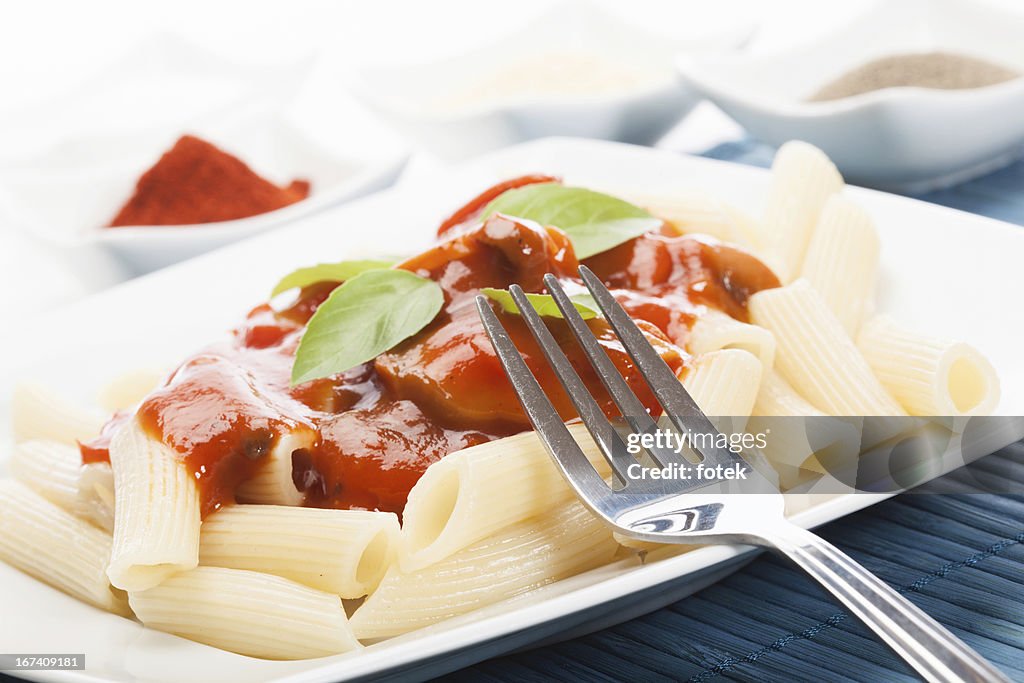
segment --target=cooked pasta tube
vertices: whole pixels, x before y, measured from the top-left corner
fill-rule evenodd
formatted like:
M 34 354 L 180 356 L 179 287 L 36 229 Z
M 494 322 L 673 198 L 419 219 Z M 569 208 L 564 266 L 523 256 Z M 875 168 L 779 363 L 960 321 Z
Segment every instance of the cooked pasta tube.
M 409 631 L 486 606 L 606 563 L 614 556 L 618 549 L 610 529 L 577 501 L 571 499 L 551 503 L 540 516 L 520 521 L 428 567 L 406 574 L 395 567 L 390 570 L 378 588 L 353 615 L 351 622 L 354 633 L 360 639 L 388 637 Z
M 917 432 L 928 422 L 921 418 L 902 416 L 870 416 L 862 419 L 860 427 L 861 431 L 861 442 L 860 446 L 862 453 L 892 439 Z
M 819 415 L 809 417 L 753 417 L 748 424 L 748 431 L 765 435 L 763 453 L 784 479 L 791 469 L 801 469 L 822 473 L 832 468 L 840 468 L 855 464 L 860 452 L 861 436 L 859 419 Z
M 133 408 L 158 386 L 166 374 L 158 369 L 147 368 L 129 371 L 122 374 L 106 384 L 100 391 L 97 398 L 98 405 L 105 411 L 112 414 L 119 411 Z
M 719 200 L 704 194 L 675 194 L 670 195 L 646 196 L 626 196 L 631 202 L 647 209 L 650 213 L 668 222 L 681 234 L 692 233 L 707 234 L 722 240 L 744 245 L 748 240 L 738 219 L 738 212 Z
M 722 349 L 697 356 L 692 365 L 688 367 L 682 381 L 684 386 L 702 411 L 711 416 L 747 417 L 751 414 L 760 386 L 762 375 L 762 364 L 752 353 L 738 349 Z
M 411 572 L 436 562 L 506 526 L 549 511 L 558 502 L 573 499 L 573 494 L 534 431 L 475 446 L 451 454 L 430 466 L 411 491 L 404 511 L 400 559 L 403 571 Z M 605 473 L 610 471 L 583 424 L 574 424 L 567 427 L 591 460 Z
M 117 614 L 129 615 L 127 602 L 123 593 L 112 588 L 106 574 L 111 547 L 111 538 L 109 534 L 72 515 L 20 482 L 12 479 L 0 480 L 0 560 L 86 603 Z
M 82 466 L 80 451 L 74 446 L 54 441 L 30 440 L 15 444 L 9 463 L 10 471 L 13 476 L 59 507 L 108 531 L 112 530 L 112 493 L 108 479 L 106 491 L 97 488 L 103 484 L 103 469 L 109 477 L 110 467 L 104 463 L 99 463 Z
M 771 181 L 767 203 L 760 225 L 761 237 L 766 260 L 783 282 L 787 283 L 797 277 L 815 226 L 823 207 L 830 196 L 842 190 L 844 182 L 836 167 L 820 149 L 801 141 L 790 141 L 780 147 L 773 162 Z
M 764 375 L 754 406 L 752 414 L 756 416 L 774 417 L 789 416 L 819 416 L 824 415 L 793 389 L 785 379 L 778 372 L 773 370 Z
M 109 463 L 100 462 L 83 465 L 79 478 L 78 505 L 77 509 L 82 516 L 108 531 L 113 531 L 114 525 L 115 490 L 112 468 Z
M 247 503 L 274 505 L 300 506 L 305 496 L 296 488 L 293 477 L 293 452 L 312 446 L 316 438 L 315 431 L 301 427 L 292 432 L 281 435 L 253 477 L 237 488 L 236 495 L 238 500 Z
M 103 418 L 77 406 L 39 384 L 20 383 L 14 387 L 11 406 L 12 428 L 15 441 L 39 439 L 72 444 L 79 440 L 88 440 L 98 435 L 104 423 Z
M 876 229 L 870 215 L 858 205 L 841 195 L 834 195 L 826 203 L 810 242 L 800 275 L 814 287 L 851 337 L 855 337 L 872 304 L 879 259 L 880 245 Z
M 735 224 L 737 232 L 741 237 L 738 241 L 739 244 L 758 252 L 764 249 L 761 241 L 762 237 L 758 222 L 754 217 L 742 210 L 731 205 L 726 204 L 724 209 L 732 218 Z
M 174 573 L 197 566 L 200 529 L 200 504 L 198 487 L 180 457 L 168 447 L 148 435 L 134 418 L 125 424 L 114 436 L 110 445 L 110 457 L 114 475 L 116 503 L 112 553 L 108 573 L 112 584 L 125 590 L 136 591 L 152 587 Z
M 858 456 L 861 449 L 864 418 L 853 416 L 833 417 L 821 412 L 795 391 L 776 370 L 764 378 L 754 409 L 753 416 L 747 426 L 749 431 L 760 433 L 771 432 L 772 438 L 768 440 L 764 453 L 780 473 L 781 478 L 792 483 L 794 477 L 801 478 L 802 474 L 792 470 L 806 470 L 823 474 L 827 467 L 840 463 L 852 463 Z M 874 418 L 898 420 L 906 418 Z
M 200 541 L 200 565 L 252 570 L 279 576 L 346 598 L 359 598 L 373 591 L 394 559 L 399 533 L 398 517 L 392 513 L 262 505 L 235 505 L 226 507 L 211 515 L 203 522 Z
M 856 473 L 856 481 L 869 490 L 895 490 L 899 488 L 912 488 L 944 473 L 945 468 L 950 464 L 946 456 L 955 455 L 959 465 L 964 463 L 959 441 L 946 425 L 939 422 L 929 422 L 921 420 L 917 429 L 906 431 L 885 442 L 876 445 L 862 454 Z
M 805 280 L 799 280 L 790 285 L 759 292 L 751 297 L 748 304 L 753 322 L 771 330 L 777 341 L 776 366 L 793 387 L 813 405 L 827 414 L 844 416 L 905 415 L 897 402 L 888 394 L 839 322 L 815 290 Z
M 926 416 L 970 416 L 991 414 L 998 403 L 1000 394 L 999 379 L 989 361 L 974 348 L 962 342 L 930 337 L 906 330 L 886 316 L 878 316 L 867 322 L 858 337 L 858 346 L 875 374 L 910 414 Z
M 830 461 L 834 458 L 855 459 L 859 453 L 860 435 L 859 423 L 854 423 L 844 418 L 827 417 L 798 394 L 777 371 L 765 374 L 753 410 L 753 415 L 747 425 L 747 431 L 766 435 L 763 453 L 779 473 L 783 488 L 789 488 L 804 477 L 803 470 L 821 471 L 816 458 L 819 453 Z
M 79 498 L 79 482 L 82 464 L 80 452 L 75 446 L 54 441 L 34 439 L 17 443 L 12 450 L 8 465 L 10 474 L 52 503 L 73 514 L 77 514 L 76 510 Z
M 353 636 L 340 598 L 276 576 L 243 570 L 214 567 L 199 567 L 171 575 L 158 585 L 147 590 L 129 593 L 130 605 L 145 626 L 244 655 L 268 659 L 288 660 L 322 657 L 361 648 Z
M 773 335 L 766 329 L 736 320 L 730 316 L 715 310 L 709 310 L 698 318 L 691 329 L 687 344 L 688 350 L 695 354 L 702 354 L 723 349 L 739 349 L 750 352 L 760 360 L 763 370 L 768 372 L 773 366 L 776 344 Z

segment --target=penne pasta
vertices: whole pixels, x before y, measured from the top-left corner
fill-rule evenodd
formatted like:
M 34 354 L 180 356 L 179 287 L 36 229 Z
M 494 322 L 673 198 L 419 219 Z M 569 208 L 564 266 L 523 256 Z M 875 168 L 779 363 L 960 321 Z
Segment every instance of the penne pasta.
M 147 590 L 129 592 L 129 601 L 138 618 L 149 627 L 240 654 L 268 659 L 289 660 L 328 656 L 360 648 L 352 633 L 340 598 L 279 577 L 250 571 L 212 567 L 199 567 L 171 575 L 158 585 Z
M 113 585 L 128 591 L 144 590 L 156 585 L 174 573 L 197 566 L 200 529 L 200 508 L 198 488 L 183 462 L 170 448 L 147 435 L 137 420 L 130 420 L 114 436 L 109 447 L 115 486 L 115 519 L 112 550 L 108 575 Z
M 880 249 L 878 235 L 870 216 L 858 205 L 840 195 L 834 195 L 828 200 L 812 236 L 803 265 L 801 274 L 817 291 L 851 337 L 855 337 L 860 326 L 872 306 Z
M 880 442 L 869 448 L 865 447 L 856 471 L 856 480 L 861 488 L 887 490 L 894 488 L 912 488 L 944 473 L 949 463 L 944 456 L 954 454 L 959 462 L 963 464 L 963 454 L 958 440 L 948 426 L 940 421 L 933 422 L 919 419 L 904 420 L 916 428 L 906 429 L 884 442 Z M 854 478 L 848 475 L 846 481 Z
M 609 529 L 579 502 L 568 501 L 550 507 L 540 516 L 520 521 L 428 567 L 406 574 L 395 567 L 387 574 L 379 587 L 356 611 L 351 620 L 353 631 L 358 639 L 372 639 L 393 636 L 480 608 L 603 564 L 612 559 L 618 548 Z
M 736 235 L 735 242 L 745 247 L 753 249 L 761 249 L 759 228 L 757 220 L 753 216 L 738 208 L 729 204 L 723 204 L 721 208 L 732 220 L 735 230 Z
M 797 277 L 820 213 L 829 197 L 843 189 L 844 181 L 835 166 L 824 153 L 810 144 L 800 141 L 791 141 L 782 145 L 775 156 L 767 204 L 760 225 L 760 242 L 764 248 L 764 260 L 775 270 L 782 283 L 788 283 Z
M 280 436 L 255 475 L 244 483 L 237 489 L 236 496 L 238 500 L 245 503 L 292 506 L 298 506 L 303 503 L 304 495 L 296 488 L 293 477 L 293 452 L 312 446 L 317 435 L 311 429 L 299 427 L 294 431 Z
M 431 465 L 410 492 L 403 519 L 400 559 L 402 571 L 411 572 L 437 562 L 509 525 L 548 512 L 561 502 L 572 500 L 574 496 L 535 432 L 528 432 L 458 451 Z M 574 424 L 567 427 L 593 463 L 608 472 L 607 465 L 583 424 Z
M 839 322 L 815 290 L 804 279 L 787 286 L 759 292 L 749 299 L 749 308 L 754 322 L 770 330 L 777 340 L 776 365 L 785 379 L 816 408 L 830 415 L 846 416 L 905 415 L 897 402 L 887 393 Z
M 112 414 L 119 411 L 132 409 L 148 394 L 159 386 L 167 373 L 151 368 L 130 371 L 122 374 L 105 385 L 100 391 L 97 397 L 98 404 L 106 412 Z
M 83 465 L 81 471 L 79 479 L 79 495 L 78 508 L 82 516 L 108 531 L 113 531 L 114 525 L 115 491 L 113 472 L 109 463 L 100 462 Z
M 751 414 L 760 386 L 762 375 L 762 365 L 756 357 L 746 351 L 735 349 L 724 349 L 697 356 L 682 378 L 683 385 L 706 415 L 720 417 L 747 417 Z
M 79 482 L 82 464 L 79 451 L 75 446 L 54 441 L 30 440 L 17 443 L 12 450 L 8 465 L 11 475 L 52 503 L 69 512 L 77 514 L 79 495 Z
M 740 349 L 748 352 L 759 358 L 763 371 L 768 371 L 773 367 L 776 343 L 773 335 L 766 329 L 736 320 L 730 316 L 715 310 L 709 309 L 698 318 L 692 327 L 687 342 L 688 350 L 694 354 L 702 354 L 723 349 Z
M 820 416 L 824 415 L 793 389 L 789 384 L 778 372 L 773 370 L 765 373 L 755 402 L 752 414 L 756 416 L 772 417 L 793 416 Z
M 628 198 L 634 203 L 647 209 L 651 214 L 668 222 L 681 234 L 696 233 L 709 235 L 724 241 L 740 244 L 746 244 L 748 240 L 740 221 L 738 212 L 719 200 L 703 194 L 694 193 L 682 195 L 637 196 Z
M 103 419 L 99 416 L 76 406 L 38 384 L 20 383 L 15 386 L 11 406 L 12 430 L 15 441 L 36 440 L 50 440 L 68 444 L 90 439 L 98 435 L 104 423 Z
M 373 591 L 394 559 L 399 533 L 398 517 L 392 513 L 291 507 L 268 505 L 237 505 L 224 508 L 209 516 L 202 524 L 199 558 L 200 565 L 252 570 L 275 575 L 345 598 L 359 598 Z
M 967 416 L 991 414 L 998 403 L 1000 394 L 998 377 L 988 360 L 974 348 L 962 342 L 929 337 L 903 329 L 887 316 L 878 316 L 867 322 L 858 337 L 858 346 L 874 372 L 884 385 L 910 414 L 922 416 Z
M 86 603 L 120 615 L 129 615 L 127 602 L 123 593 L 112 588 L 106 574 L 111 547 L 111 538 L 109 534 L 72 515 L 20 482 L 12 479 L 0 480 L 0 560 Z
M 765 375 L 753 409 L 753 414 L 746 427 L 750 433 L 766 434 L 765 447 L 761 450 L 778 474 L 783 489 L 788 489 L 809 477 L 825 471 L 818 458 L 830 463 L 840 460 L 853 463 L 859 454 L 860 438 L 860 421 L 826 416 L 798 394 L 778 372 L 773 371 Z
M 108 531 L 113 528 L 112 482 L 109 465 L 99 463 L 82 466 L 80 453 L 77 447 L 54 441 L 31 440 L 17 443 L 12 452 L 9 467 L 13 476 L 59 507 Z

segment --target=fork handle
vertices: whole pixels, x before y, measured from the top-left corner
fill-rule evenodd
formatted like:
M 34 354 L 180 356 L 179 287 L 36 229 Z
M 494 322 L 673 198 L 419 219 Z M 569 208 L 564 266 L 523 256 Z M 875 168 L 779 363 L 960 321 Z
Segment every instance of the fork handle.
M 945 683 L 964 682 L 974 683 L 1009 682 L 1007 677 L 944 627 L 837 548 L 813 533 L 788 522 L 785 526 L 760 535 L 763 540 L 783 553 L 814 578 L 868 626 L 921 676 L 928 681 Z

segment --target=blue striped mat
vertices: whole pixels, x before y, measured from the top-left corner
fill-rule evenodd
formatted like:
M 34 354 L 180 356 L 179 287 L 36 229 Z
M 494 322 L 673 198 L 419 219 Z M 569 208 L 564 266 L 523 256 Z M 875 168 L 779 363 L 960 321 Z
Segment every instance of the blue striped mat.
M 550 646 L 483 662 L 446 677 L 453 681 L 691 681 L 849 681 L 880 682 L 918 679 L 854 617 L 845 614 L 823 589 L 797 569 L 768 553 L 715 585 L 669 607 L 597 633 Z M 1024 497 L 977 493 L 976 483 L 985 477 L 1024 482 L 1024 445 L 1023 441 L 970 465 L 971 472 L 956 472 L 928 485 L 946 495 L 903 495 L 827 525 L 819 532 L 900 591 L 1006 672 L 1014 680 L 1024 681 Z M 980 179 L 918 198 L 1024 225 L 1024 161 Z M 745 140 L 714 147 L 705 156 L 767 166 L 774 150 Z

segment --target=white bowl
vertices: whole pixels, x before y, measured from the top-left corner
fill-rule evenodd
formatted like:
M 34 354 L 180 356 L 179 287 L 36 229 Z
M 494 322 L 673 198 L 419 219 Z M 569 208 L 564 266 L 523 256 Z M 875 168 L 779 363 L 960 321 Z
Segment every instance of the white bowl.
M 406 152 L 393 150 L 374 160 L 357 160 L 334 156 L 307 140 L 297 141 L 293 146 L 283 146 L 277 151 L 288 158 L 279 167 L 295 169 L 290 175 L 311 181 L 311 192 L 307 198 L 275 211 L 235 220 L 187 226 L 143 226 L 93 229 L 88 232 L 89 237 L 124 257 L 141 272 L 147 272 L 289 223 L 327 208 L 390 186 L 400 172 L 407 158 Z
M 137 273 L 147 272 L 273 228 L 392 184 L 407 158 L 404 148 L 380 146 L 378 158 L 348 158 L 280 121 L 241 132 L 237 128 L 229 143 L 214 134 L 199 134 L 240 157 L 262 175 L 283 185 L 293 178 L 304 178 L 312 184 L 308 198 L 274 211 L 242 219 L 197 225 L 104 227 L 131 194 L 135 180 L 173 142 L 175 135 L 148 140 L 145 146 L 151 150 L 149 154 L 131 154 L 126 161 L 106 165 L 100 160 L 80 166 L 67 161 L 62 153 L 49 154 L 34 163 L 38 171 L 21 170 L 11 173 L 0 173 L 0 214 L 17 228 L 58 247 L 71 248 L 98 244 L 116 253 Z M 127 139 L 119 144 L 131 147 L 132 141 Z
M 739 22 L 718 34 L 701 38 L 672 37 L 630 24 L 590 3 L 571 2 L 557 6 L 524 26 L 476 50 L 447 59 L 426 64 L 374 66 L 358 69 L 350 85 L 354 94 L 376 112 L 431 151 L 449 158 L 459 158 L 531 139 L 556 135 L 614 140 L 642 144 L 652 144 L 696 105 L 696 100 L 679 85 L 672 72 L 672 57 L 682 51 L 736 46 L 753 32 L 750 22 Z M 590 90 L 576 86 L 558 88 L 554 80 L 534 86 L 534 92 L 473 97 L 474 86 L 482 88 L 525 64 L 537 65 L 536 78 L 544 82 L 544 57 L 568 54 L 581 55 L 625 70 L 636 79 L 619 87 Z M 517 80 L 528 80 L 525 75 L 517 73 Z
M 78 89 L 48 103 L 37 104 L 10 117 L 0 131 L 0 224 L 62 250 L 107 249 L 138 273 L 150 271 L 267 230 L 389 185 L 404 165 L 409 150 L 398 136 L 352 103 L 324 101 L 332 118 L 325 122 L 296 107 L 297 92 L 311 71 L 308 59 L 274 68 L 237 64 L 171 37 L 153 40 L 115 62 Z M 138 177 L 185 133 L 195 134 L 239 157 L 259 174 L 282 186 L 297 177 L 311 182 L 310 197 L 279 210 L 238 220 L 187 226 L 151 226 L 104 228 L 132 193 Z M 24 142 L 19 154 L 9 154 L 9 143 Z
M 787 52 L 766 56 L 750 54 L 695 59 L 682 56 L 675 62 L 685 84 L 714 103 L 756 137 L 775 146 L 791 139 L 803 139 L 823 149 L 852 183 L 916 193 L 952 184 L 1004 165 L 1017 156 L 1024 141 L 1024 78 L 972 90 L 934 90 L 908 87 L 885 89 L 834 101 L 806 102 L 807 98 L 832 79 L 872 59 L 899 53 L 943 51 L 972 55 L 1024 72 L 1024 16 L 988 6 L 954 0 L 879 3 L 844 29 L 816 43 Z

